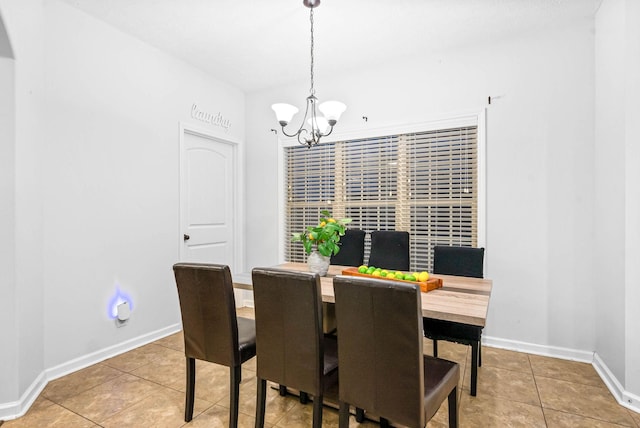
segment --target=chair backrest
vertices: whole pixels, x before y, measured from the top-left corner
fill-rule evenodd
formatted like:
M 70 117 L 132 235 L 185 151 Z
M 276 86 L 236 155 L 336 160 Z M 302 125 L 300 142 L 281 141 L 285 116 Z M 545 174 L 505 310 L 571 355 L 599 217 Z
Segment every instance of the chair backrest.
M 409 246 L 409 233 L 405 231 L 375 231 L 371 233 L 371 247 L 368 265 L 388 269 L 408 271 L 410 267 Z
M 324 358 L 322 323 L 322 304 L 320 278 L 317 274 L 306 272 L 298 272 L 267 268 L 254 268 L 252 272 L 256 330 L 257 376 L 261 378 L 316 395 L 322 391 L 322 378 L 324 366 Z
M 232 367 L 241 364 L 238 342 L 238 329 L 234 294 L 231 273 L 229 267 L 224 265 L 197 263 L 178 263 L 173 266 L 179 297 L 181 312 L 186 356 Z
M 348 276 L 337 276 L 334 280 L 336 315 L 338 329 L 339 393 L 341 401 L 407 426 L 425 426 L 426 419 L 424 404 L 424 374 L 421 292 L 417 284 Z
M 355 266 L 359 266 L 363 264 L 364 260 L 364 253 L 365 231 L 358 229 L 347 229 L 344 236 L 341 237 L 340 242 L 340 250 L 337 254 L 332 256 L 330 262 L 332 265 Z
M 484 248 L 444 246 L 434 246 L 434 258 L 433 273 L 438 274 L 456 275 L 470 277 L 483 278 L 483 270 Z

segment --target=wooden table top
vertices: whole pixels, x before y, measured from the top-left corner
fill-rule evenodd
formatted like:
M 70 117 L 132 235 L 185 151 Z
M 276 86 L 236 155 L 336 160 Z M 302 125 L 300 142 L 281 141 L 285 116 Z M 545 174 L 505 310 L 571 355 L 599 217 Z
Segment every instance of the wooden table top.
M 422 313 L 424 317 L 444 320 L 484 327 L 485 325 L 492 286 L 492 281 L 488 279 L 475 278 L 446 275 L 431 275 L 431 277 L 443 278 L 443 287 L 426 293 L 422 293 Z M 322 296 L 323 302 L 335 303 L 334 297 L 333 282 L 334 277 L 341 274 L 346 267 L 331 265 L 326 277 L 321 277 Z M 307 263 L 290 263 L 273 266 L 277 268 L 298 271 L 308 271 Z

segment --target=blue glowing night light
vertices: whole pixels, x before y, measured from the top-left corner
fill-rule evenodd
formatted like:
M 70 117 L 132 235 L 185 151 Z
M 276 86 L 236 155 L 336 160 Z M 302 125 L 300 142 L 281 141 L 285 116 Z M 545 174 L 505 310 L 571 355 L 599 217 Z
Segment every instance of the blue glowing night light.
M 119 287 L 116 287 L 116 292 L 110 300 L 107 307 L 108 314 L 109 318 L 113 319 L 117 319 L 117 306 L 125 302 L 127 302 L 129 306 L 130 310 L 133 310 L 134 308 L 132 300 L 129 294 L 125 292 L 121 291 Z

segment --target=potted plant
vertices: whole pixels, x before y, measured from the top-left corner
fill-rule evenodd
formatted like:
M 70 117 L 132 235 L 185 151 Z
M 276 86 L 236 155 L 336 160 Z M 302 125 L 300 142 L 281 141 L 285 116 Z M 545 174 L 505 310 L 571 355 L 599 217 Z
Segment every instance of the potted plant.
M 351 222 L 351 219 L 334 219 L 328 210 L 322 210 L 318 225 L 313 227 L 307 227 L 305 232 L 293 234 L 292 241 L 296 242 L 299 241 L 303 244 L 305 251 L 309 256 L 307 260 L 309 266 L 309 270 L 322 276 L 326 275 L 329 265 L 331 256 L 337 254 L 340 250 L 339 242 L 341 237 L 345 234 L 346 225 Z

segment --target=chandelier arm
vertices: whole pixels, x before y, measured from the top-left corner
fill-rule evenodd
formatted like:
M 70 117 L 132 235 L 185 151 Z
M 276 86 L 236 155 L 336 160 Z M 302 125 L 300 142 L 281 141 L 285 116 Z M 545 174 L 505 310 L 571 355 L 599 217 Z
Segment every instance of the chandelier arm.
M 315 144 L 311 142 L 314 140 L 308 140 L 304 138 L 302 138 L 302 133 L 304 132 L 305 134 L 309 132 L 304 128 L 299 131 L 297 139 L 299 144 L 306 146 L 309 148 L 313 145 Z
M 320 135 L 323 137 L 329 136 L 333 132 L 334 126 L 330 126 L 330 129 L 328 133 Z
M 299 136 L 299 135 L 301 132 L 300 128 L 296 133 L 290 134 L 288 134 L 285 130 L 285 126 L 281 126 L 282 130 L 282 132 L 285 136 L 290 137 L 294 137 Z

